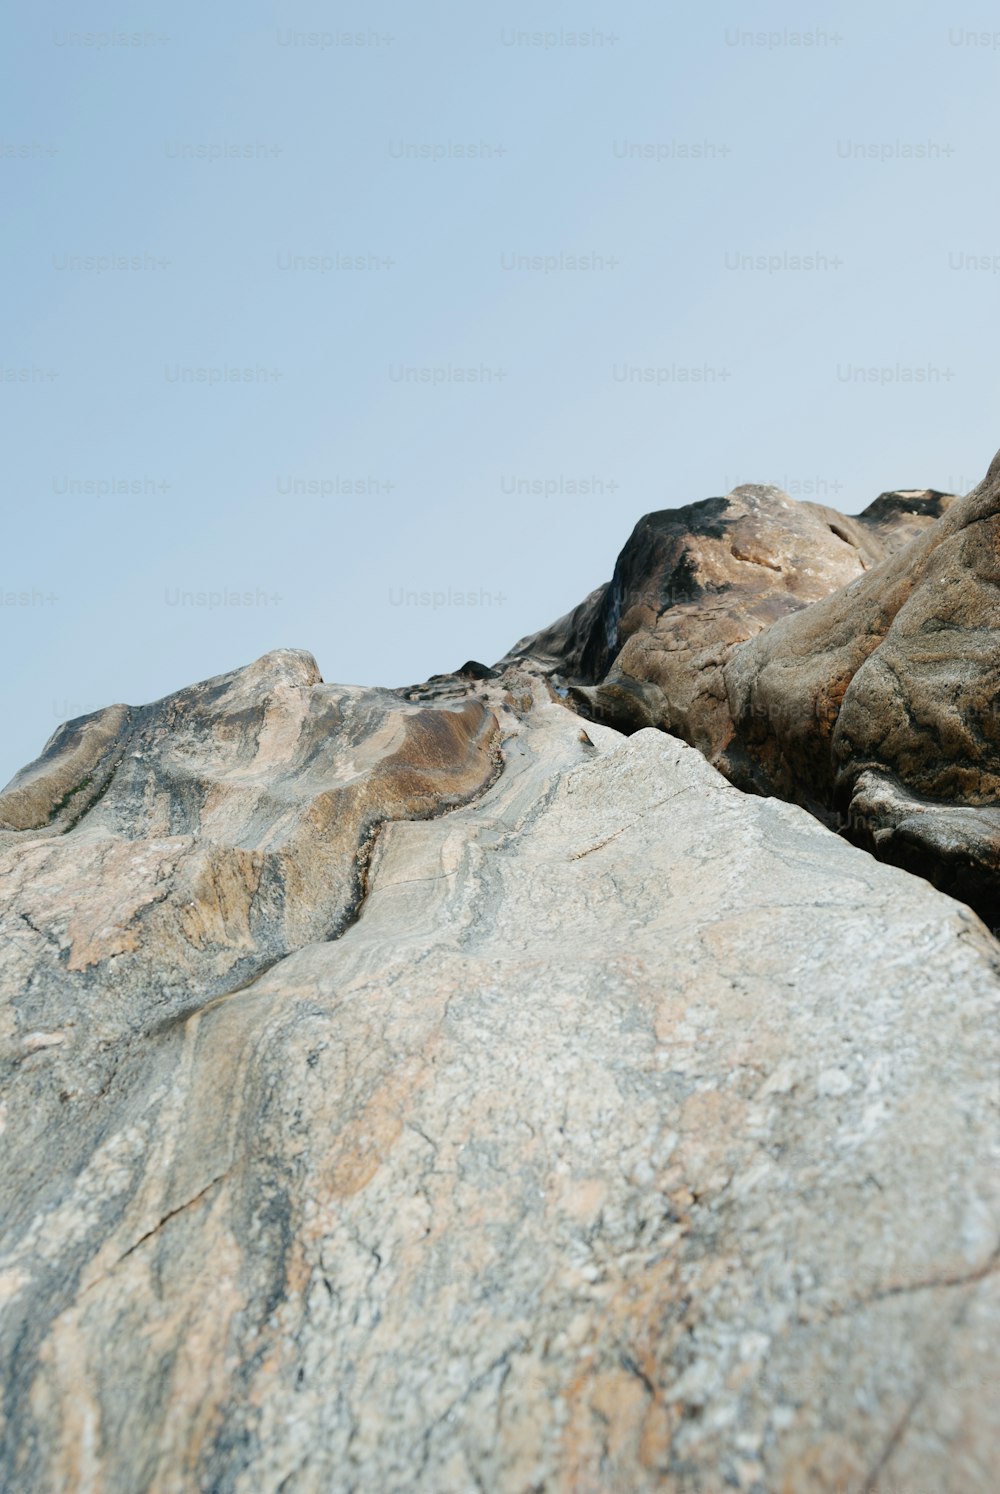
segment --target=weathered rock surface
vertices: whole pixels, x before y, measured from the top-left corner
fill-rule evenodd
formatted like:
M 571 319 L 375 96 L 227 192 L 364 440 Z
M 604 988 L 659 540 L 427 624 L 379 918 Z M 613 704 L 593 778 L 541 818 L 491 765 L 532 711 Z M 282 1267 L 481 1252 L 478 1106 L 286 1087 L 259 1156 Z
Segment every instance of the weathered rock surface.
M 663 733 L 582 725 L 525 671 L 437 683 L 424 701 L 322 686 L 307 656 L 286 653 L 147 709 L 70 728 L 5 798 L 5 1053 L 0 1170 L 0 1487 L 36 1491 L 528 1491 L 822 1491 L 987 1494 L 999 1466 L 1000 1130 L 998 1123 L 998 947 L 968 909 L 836 837 L 797 807 L 739 794 L 694 751 Z M 360 903 L 361 846 L 381 821 Z M 256 912 L 246 883 L 271 887 Z
M 653 724 L 693 744 L 738 787 L 795 801 L 885 860 L 918 873 L 973 906 L 992 927 L 1000 926 L 1000 666 L 996 649 L 1000 563 L 1000 462 L 994 462 L 987 480 L 964 499 L 925 489 L 884 494 L 854 520 L 767 488 L 743 487 L 728 496 L 642 519 L 618 560 L 614 580 L 549 629 L 520 641 L 502 663 L 524 658 L 541 670 L 582 714 L 627 732 Z
M 432 709 L 404 703 L 391 692 L 324 685 L 311 655 L 289 649 L 138 710 L 117 706 L 59 729 L 41 756 L 0 797 L 0 824 L 20 827 L 0 833 L 0 927 L 5 949 L 0 983 L 0 1057 L 17 1066 L 42 1064 L 48 1079 L 5 1137 L 5 1168 L 42 1192 L 57 1191 L 55 1155 L 73 1167 L 107 1119 L 99 1098 L 142 1043 L 212 997 L 234 989 L 306 942 L 336 937 L 353 919 L 361 902 L 371 846 L 383 821 L 440 812 L 479 794 L 499 770 L 499 735 L 493 714 L 477 699 Z
M 821 505 L 795 500 L 777 488 L 745 485 L 726 496 L 647 515 L 639 521 L 618 560 L 612 580 L 551 627 L 519 641 L 501 663 L 527 660 L 560 678 L 583 714 L 626 731 L 656 725 L 695 746 L 730 777 L 740 770 L 729 754 L 735 732 L 721 672 L 736 647 L 773 623 L 849 584 L 932 524 L 955 499 L 932 490 L 885 493 L 856 518 Z
M 897 554 L 840 591 L 794 617 L 786 617 L 734 654 L 724 670 L 728 700 L 754 784 L 765 791 L 835 812 L 857 838 L 883 858 L 919 872 L 975 906 L 993 927 L 1000 919 L 1000 457 L 982 483 Z

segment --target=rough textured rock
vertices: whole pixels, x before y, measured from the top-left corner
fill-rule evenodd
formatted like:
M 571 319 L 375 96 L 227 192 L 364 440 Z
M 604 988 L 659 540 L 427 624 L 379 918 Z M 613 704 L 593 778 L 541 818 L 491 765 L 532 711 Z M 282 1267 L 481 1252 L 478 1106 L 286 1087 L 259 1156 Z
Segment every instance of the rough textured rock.
M 995 461 L 985 482 L 965 499 L 925 489 L 885 493 L 854 519 L 766 488 L 742 487 L 728 496 L 641 519 L 618 561 L 613 580 L 548 629 L 520 641 L 503 662 L 529 659 L 583 715 L 626 731 L 656 725 L 693 744 L 738 787 L 795 801 L 881 858 L 914 871 L 973 906 L 993 928 L 1000 926 L 1000 673 L 995 646 L 1000 566 L 1000 468 Z
M 520 641 L 502 663 L 526 658 L 560 678 L 583 714 L 626 731 L 656 725 L 692 744 L 730 776 L 737 770 L 728 753 L 735 733 L 721 671 L 736 647 L 773 623 L 847 585 L 926 528 L 955 501 L 951 496 L 928 490 L 886 493 L 854 519 L 822 505 L 794 500 L 776 488 L 747 485 L 728 495 L 641 518 L 619 557 L 612 580 L 553 626 Z
M 370 850 L 382 821 L 441 812 L 480 793 L 498 771 L 499 736 L 493 714 L 476 699 L 436 708 L 405 704 L 390 692 L 324 685 L 310 654 L 284 651 L 138 710 L 117 706 L 59 729 L 42 754 L 0 797 L 0 822 L 22 828 L 0 834 L 0 927 L 5 949 L 0 985 L 0 1057 L 17 1067 L 39 1054 L 50 1081 L 17 1116 L 17 1134 L 5 1138 L 7 1166 L 35 1188 L 52 1191 L 54 1151 L 64 1148 L 68 1166 L 104 1122 L 100 1096 L 141 1043 L 214 996 L 233 990 L 303 943 L 335 937 L 352 921 L 362 898 Z
M 999 947 L 970 912 L 904 871 L 881 865 L 793 806 L 739 794 L 690 748 L 657 730 L 627 737 L 573 716 L 525 671 L 437 684 L 424 702 L 321 686 L 307 656 L 285 654 L 142 711 L 69 730 L 5 801 L 9 954 L 0 1170 L 0 1487 L 36 1491 L 466 1491 L 821 1491 L 987 1494 L 1000 1461 L 997 1383 L 1000 1310 Z M 286 858 L 266 912 L 249 912 L 243 857 Z M 74 823 L 66 796 L 78 771 L 105 790 Z M 362 827 L 382 821 L 354 922 Z
M 915 869 L 974 905 L 993 926 L 1000 924 L 1000 656 L 997 646 L 1000 590 L 1000 457 L 980 485 L 898 553 L 845 588 L 794 617 L 786 617 L 734 654 L 724 670 L 729 704 L 748 764 L 747 779 L 764 791 L 836 813 L 858 839 L 884 859 Z

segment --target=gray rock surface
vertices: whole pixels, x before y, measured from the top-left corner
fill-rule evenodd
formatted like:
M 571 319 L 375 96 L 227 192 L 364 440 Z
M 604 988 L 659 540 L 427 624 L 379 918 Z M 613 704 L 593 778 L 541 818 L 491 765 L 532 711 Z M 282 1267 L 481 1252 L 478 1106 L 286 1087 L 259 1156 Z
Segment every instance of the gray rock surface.
M 114 707 L 59 729 L 41 756 L 0 795 L 0 823 L 22 828 L 0 832 L 0 1058 L 9 1105 L 14 1082 L 39 1070 L 46 1082 L 22 1092 L 4 1142 L 3 1171 L 20 1198 L 57 1196 L 64 1176 L 85 1163 L 146 1051 L 210 1000 L 242 986 L 289 952 L 312 940 L 334 938 L 353 921 L 363 898 L 370 850 L 384 820 L 441 812 L 479 794 L 499 770 L 499 734 L 493 713 L 477 699 L 430 708 L 404 702 L 391 692 L 324 685 L 311 655 L 287 649 L 143 708 Z
M 903 871 L 877 863 L 792 805 L 740 795 L 695 751 L 657 730 L 624 737 L 571 715 L 526 671 L 439 685 L 425 703 L 323 686 L 303 655 L 282 655 L 153 707 L 149 743 L 115 759 L 123 721 L 105 717 L 14 787 L 7 846 L 0 1226 L 0 1488 L 37 1491 L 493 1491 L 821 1491 L 987 1494 L 999 1466 L 1000 1186 L 998 947 L 970 911 Z M 244 922 L 220 917 L 217 877 L 158 872 L 157 838 L 195 839 L 261 857 L 290 840 L 307 859 L 305 880 L 278 879 L 268 934 L 243 966 Z M 382 816 L 359 906 L 347 895 L 369 794 Z M 63 786 L 85 759 L 85 776 L 109 776 L 103 795 L 70 827 Z M 434 773 L 433 787 L 371 790 L 390 757 L 402 774 Z M 150 881 L 161 900 L 128 947 Z M 133 839 L 147 865 L 115 848 Z

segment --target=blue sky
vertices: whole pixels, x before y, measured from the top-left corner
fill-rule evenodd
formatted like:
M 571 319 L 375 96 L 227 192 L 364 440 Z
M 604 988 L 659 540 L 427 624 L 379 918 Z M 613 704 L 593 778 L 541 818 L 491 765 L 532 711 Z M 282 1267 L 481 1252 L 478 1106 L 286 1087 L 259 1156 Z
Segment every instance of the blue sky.
M 520 635 L 553 619 L 610 574 L 616 553 L 641 513 L 721 493 L 741 481 L 773 481 L 851 512 L 891 486 L 972 487 L 1000 444 L 994 347 L 1000 271 L 1000 218 L 996 188 L 1000 20 L 986 8 L 709 4 L 699 7 L 547 0 L 530 6 L 179 4 L 132 16 L 117 8 L 39 3 L 5 19 L 0 120 L 4 553 L 0 579 L 6 709 L 0 780 L 35 755 L 59 721 L 118 700 L 139 703 L 287 644 L 312 649 L 327 680 L 397 685 L 504 650 Z

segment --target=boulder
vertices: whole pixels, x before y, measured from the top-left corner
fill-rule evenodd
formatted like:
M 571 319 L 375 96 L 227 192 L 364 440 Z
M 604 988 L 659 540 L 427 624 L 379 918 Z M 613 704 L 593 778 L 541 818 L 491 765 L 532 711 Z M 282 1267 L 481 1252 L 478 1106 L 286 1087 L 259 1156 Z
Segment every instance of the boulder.
M 619 557 L 612 580 L 551 627 L 521 640 L 500 664 L 529 659 L 559 681 L 582 714 L 625 731 L 656 725 L 695 746 L 728 775 L 741 770 L 730 758 L 734 729 L 722 672 L 735 648 L 771 625 L 857 579 L 935 521 L 954 502 L 952 496 L 929 490 L 886 493 L 855 519 L 818 504 L 796 500 L 774 487 L 745 485 L 728 495 L 642 517 Z
M 1000 949 L 973 913 L 924 882 L 849 845 L 796 806 L 738 793 L 694 750 L 658 729 L 623 735 L 566 711 L 539 675 L 513 665 L 492 678 L 473 670 L 426 701 L 322 685 L 308 655 L 285 653 L 64 741 L 88 759 L 67 770 L 59 742 L 19 785 L 6 846 L 0 1200 L 0 1488 L 267 1494 L 383 1490 L 716 1494 L 719 1489 L 987 1494 L 999 1466 L 1000 1186 L 998 1100 Z M 64 786 L 81 765 L 104 789 L 74 820 Z
M 363 898 L 371 849 L 385 820 L 440 813 L 481 793 L 499 769 L 499 737 L 494 714 L 477 699 L 435 707 L 404 703 L 393 692 L 324 685 L 311 654 L 285 650 L 141 708 L 115 707 L 59 729 L 43 753 L 0 797 L 0 823 L 21 825 L 0 835 L 0 924 L 6 955 L 0 970 L 0 1053 L 26 1078 L 40 1061 L 46 1082 L 21 1094 L 15 1131 L 4 1138 L 8 1176 L 43 1197 L 58 1195 L 60 1171 L 81 1166 L 110 1116 L 103 1099 L 120 1073 L 207 1002 L 240 988 L 306 942 L 334 939 L 354 920 Z
M 913 869 L 973 905 L 993 927 L 1000 923 L 1000 663 L 1000 457 L 982 483 L 886 561 L 807 610 L 780 620 L 734 653 L 724 669 L 728 703 L 743 756 L 742 775 L 757 788 L 827 812 L 882 859 Z

